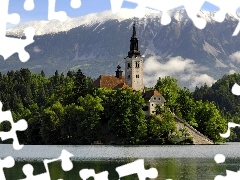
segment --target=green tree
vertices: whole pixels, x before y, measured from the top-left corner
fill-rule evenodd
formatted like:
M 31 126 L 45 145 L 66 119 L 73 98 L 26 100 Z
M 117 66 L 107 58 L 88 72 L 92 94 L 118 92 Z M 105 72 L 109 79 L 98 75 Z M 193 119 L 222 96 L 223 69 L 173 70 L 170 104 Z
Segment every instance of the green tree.
M 64 137 L 67 137 L 69 141 L 73 144 L 83 144 L 90 143 L 94 140 L 99 139 L 98 135 L 100 127 L 100 120 L 101 112 L 103 111 L 103 107 L 101 104 L 101 99 L 97 97 L 94 97 L 90 95 L 86 95 L 85 97 L 81 97 L 77 100 L 79 105 L 71 104 L 66 106 L 65 111 L 64 121 L 63 128 L 65 133 Z M 67 129 L 65 128 L 64 127 L 67 127 Z
M 82 97 L 86 96 L 87 93 L 88 95 L 89 90 L 89 86 L 87 78 L 82 72 L 80 69 L 79 69 L 75 75 L 74 80 L 74 86 L 73 90 L 75 97 L 75 99 L 77 99 L 81 96 L 84 96 Z
M 178 91 L 179 93 L 180 88 L 178 84 L 177 79 L 167 76 L 164 78 L 159 78 L 155 86 L 155 89 L 159 91 L 162 94 L 166 101 L 165 105 L 169 107 L 171 111 L 175 113 L 176 114 L 178 114 L 178 104 L 177 100 L 178 96 Z
M 177 103 L 178 103 L 179 110 L 181 114 L 181 118 L 183 119 L 189 124 L 194 127 L 197 127 L 198 125 L 195 119 L 195 104 L 194 100 L 192 96 L 192 94 L 187 88 L 183 88 L 178 91 Z
M 83 121 L 81 125 L 83 130 L 85 128 L 89 129 L 88 130 L 87 133 L 90 138 L 93 139 L 98 140 L 98 134 L 100 127 L 100 121 L 101 113 L 102 113 L 104 109 L 101 103 L 102 100 L 98 97 L 94 97 L 91 95 L 87 94 L 84 98 L 82 97 L 81 97 L 77 100 L 81 107 L 82 106 L 84 111 L 83 118 L 86 121 Z
M 130 89 L 117 89 L 116 91 L 112 90 L 107 99 L 105 105 L 105 110 L 104 112 L 109 125 L 109 132 L 110 136 L 115 137 L 115 142 L 123 144 L 137 144 L 141 142 L 143 137 L 145 137 L 146 133 L 146 122 L 144 118 L 144 113 L 142 109 L 144 107 L 145 103 L 140 92 L 134 92 Z
M 174 120 L 174 117 L 167 109 L 163 108 L 165 109 L 161 109 L 161 115 L 154 115 L 148 116 L 146 117 L 147 123 L 147 130 L 146 143 L 149 144 L 173 144 L 173 142 L 171 139 L 172 135 L 175 134 L 176 134 L 176 124 Z
M 195 118 L 196 118 L 198 125 L 198 130 L 205 135 L 215 142 L 224 142 L 225 140 L 220 135 L 220 133 L 225 133 L 227 129 L 227 121 L 221 116 L 220 112 L 217 108 L 215 104 L 212 102 L 207 102 L 209 101 L 204 102 L 200 101 L 197 101 L 196 104 Z
M 45 144 L 61 144 L 61 132 L 62 130 L 61 125 L 61 121 L 63 121 L 64 117 L 64 108 L 60 102 L 56 102 L 56 103 L 51 106 L 53 107 L 47 107 L 47 108 L 43 110 L 43 115 L 40 130 L 41 135 L 43 140 Z
M 39 107 L 38 107 L 37 103 L 33 103 L 35 104 L 30 105 L 29 109 L 24 110 L 26 111 L 24 116 L 21 117 L 25 119 L 26 121 L 27 119 L 28 127 L 26 131 L 24 131 L 26 139 L 24 144 L 29 144 L 33 145 L 43 144 L 43 139 L 41 135 L 40 129 L 41 125 L 42 120 L 43 121 L 42 117 L 43 111 L 42 113 L 43 109 Z

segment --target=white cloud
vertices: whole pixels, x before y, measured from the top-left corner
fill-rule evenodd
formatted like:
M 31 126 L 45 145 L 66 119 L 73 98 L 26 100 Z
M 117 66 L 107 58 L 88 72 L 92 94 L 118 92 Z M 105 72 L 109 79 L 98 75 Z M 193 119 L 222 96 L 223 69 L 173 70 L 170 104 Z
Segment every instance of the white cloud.
M 157 60 L 161 59 L 162 58 L 154 56 L 156 57 L 151 57 L 147 59 L 144 63 L 144 84 L 147 86 L 151 87 L 155 85 L 159 77 L 171 76 L 172 77 L 177 78 L 180 84 L 188 84 L 188 88 L 192 90 L 197 86 L 203 85 L 205 83 L 210 86 L 211 84 L 215 82 L 214 78 L 213 78 L 205 73 L 203 72 L 209 68 L 197 65 L 194 60 L 190 59 L 183 59 L 182 57 L 178 56 L 179 57 L 170 58 L 166 63 L 162 63 Z
M 233 62 L 235 62 L 240 63 L 240 51 L 238 51 L 234 53 L 229 56 L 230 60 Z
M 228 66 L 220 61 L 220 60 L 217 59 L 215 60 L 216 64 L 215 62 L 215 67 L 227 68 Z
M 236 71 L 232 69 L 232 70 L 229 71 L 229 74 L 233 74 L 237 72 Z
M 33 49 L 34 52 L 37 53 L 41 52 L 41 49 L 37 46 L 36 45 Z
M 193 89 L 197 86 L 200 86 L 206 83 L 209 87 L 210 86 L 215 82 L 217 81 L 212 77 L 206 74 L 201 74 L 198 76 L 193 77 L 192 81 L 193 80 L 189 88 L 192 89 Z
M 230 63 L 229 66 L 230 67 L 236 69 L 237 68 L 234 64 Z
M 195 65 L 193 60 L 188 59 L 184 60 L 184 59 L 180 57 L 170 58 L 165 64 L 161 64 L 161 63 L 157 61 L 157 57 L 151 57 L 147 59 L 144 64 L 144 72 L 147 74 L 152 74 L 153 70 L 154 71 L 156 72 L 160 70 L 163 72 L 168 74 L 169 75 L 175 74 L 176 73 L 183 72 L 186 70 L 192 70 L 194 69 L 196 65 Z

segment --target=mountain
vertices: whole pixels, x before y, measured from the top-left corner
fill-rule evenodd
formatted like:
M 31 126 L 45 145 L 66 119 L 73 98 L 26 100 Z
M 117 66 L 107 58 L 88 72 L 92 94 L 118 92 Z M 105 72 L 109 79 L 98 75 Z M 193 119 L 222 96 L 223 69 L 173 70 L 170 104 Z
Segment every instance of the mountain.
M 240 40 L 239 36 L 231 37 L 234 31 L 238 22 L 233 16 L 227 15 L 225 21 L 221 23 L 214 21 L 214 12 L 208 12 L 200 11 L 199 16 L 207 21 L 207 26 L 202 30 L 196 28 L 193 23 L 188 17 L 185 10 L 181 9 L 168 12 L 172 15 L 172 20 L 170 24 L 165 26 L 161 25 L 161 13 L 151 10 L 146 10 L 146 15 L 143 19 L 134 18 L 134 10 L 122 9 L 119 13 L 114 14 L 110 11 L 84 16 L 77 18 L 68 18 L 66 22 L 52 21 L 40 21 L 27 23 L 8 30 L 7 34 L 10 36 L 22 37 L 24 28 L 31 26 L 35 28 L 36 34 L 34 38 L 35 42 L 24 49 L 30 53 L 31 57 L 29 61 L 25 63 L 21 63 L 16 54 L 5 61 L 0 60 L 1 73 L 5 73 L 9 70 L 26 67 L 35 72 L 40 72 L 42 69 L 48 75 L 54 74 L 55 70 L 66 73 L 69 70 L 76 70 L 79 68 L 88 76 L 96 78 L 101 74 L 114 74 L 118 63 L 124 70 L 124 57 L 126 57 L 129 49 L 133 21 L 136 20 L 137 28 L 137 34 L 139 41 L 139 49 L 145 57 L 144 68 L 144 81 L 147 86 L 154 86 L 159 76 L 164 76 L 169 75 L 178 78 L 180 85 L 194 89 L 196 85 L 206 83 L 210 85 L 225 74 L 239 72 L 240 54 Z

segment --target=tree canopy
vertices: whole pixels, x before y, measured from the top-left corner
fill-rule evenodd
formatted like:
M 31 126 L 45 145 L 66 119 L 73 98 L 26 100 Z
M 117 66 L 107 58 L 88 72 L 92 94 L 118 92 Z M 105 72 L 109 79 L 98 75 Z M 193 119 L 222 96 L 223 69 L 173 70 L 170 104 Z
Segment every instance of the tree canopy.
M 27 69 L 22 69 L 15 71 L 10 71 L 4 75 L 0 74 L 0 100 L 3 104 L 3 110 L 11 110 L 15 121 L 21 119 L 26 119 L 28 123 L 28 129 L 23 132 L 18 132 L 20 142 L 26 144 L 90 144 L 96 141 L 100 141 L 106 144 L 114 143 L 119 144 L 175 144 L 171 139 L 172 134 L 178 134 L 174 120 L 174 115 L 178 116 L 216 142 L 225 140 L 220 138 L 219 134 L 226 130 L 226 118 L 218 108 L 219 107 L 225 110 L 224 112 L 231 112 L 238 113 L 238 108 L 229 110 L 223 105 L 226 101 L 233 107 L 239 102 L 235 98 L 228 93 L 226 85 L 231 86 L 233 81 L 226 77 L 229 82 L 222 81 L 224 85 L 219 82 L 211 88 L 206 86 L 198 88 L 193 94 L 186 88 L 182 88 L 177 84 L 177 80 L 171 77 L 159 78 L 154 88 L 158 90 L 164 97 L 166 101 L 164 109 L 159 109 L 159 115 L 145 116 L 143 109 L 146 105 L 141 92 L 136 92 L 128 88 L 113 90 L 102 88 L 97 89 L 93 87 L 93 80 L 85 75 L 80 69 L 76 72 L 72 71 L 68 71 L 66 75 L 60 74 L 57 70 L 51 77 L 46 77 L 44 71 L 38 74 L 33 74 Z M 0 131 L 7 131 L 11 126 L 7 123 L 0 123 Z M 233 79 L 238 79 L 236 74 Z M 239 122 L 239 117 L 234 119 Z M 225 97 L 220 98 L 224 93 Z

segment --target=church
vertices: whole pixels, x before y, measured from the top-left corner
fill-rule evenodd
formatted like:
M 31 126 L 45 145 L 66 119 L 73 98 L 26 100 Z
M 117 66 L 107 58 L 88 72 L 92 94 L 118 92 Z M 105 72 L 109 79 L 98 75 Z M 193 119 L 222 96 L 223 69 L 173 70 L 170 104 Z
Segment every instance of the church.
M 144 108 L 145 115 L 148 115 L 155 114 L 157 105 L 162 106 L 164 105 L 165 101 L 164 97 L 156 90 L 151 90 L 145 91 L 143 79 L 143 68 L 144 60 L 139 50 L 138 49 L 138 39 L 136 33 L 136 26 L 134 21 L 132 36 L 130 40 L 130 49 L 126 58 L 124 58 L 125 60 L 125 76 L 123 76 L 123 71 L 122 71 L 120 66 L 118 64 L 117 69 L 115 72 L 115 76 L 111 75 L 100 75 L 94 82 L 94 86 L 98 88 L 104 88 L 111 89 L 115 90 L 119 88 L 124 88 L 129 87 L 136 91 L 141 91 L 143 95 L 146 105 Z

